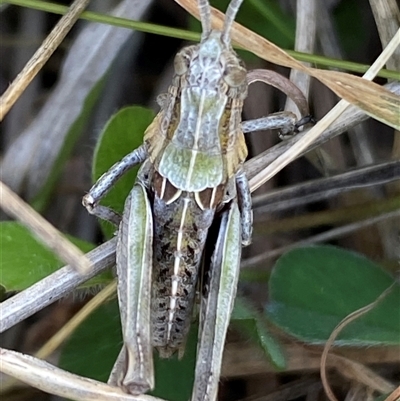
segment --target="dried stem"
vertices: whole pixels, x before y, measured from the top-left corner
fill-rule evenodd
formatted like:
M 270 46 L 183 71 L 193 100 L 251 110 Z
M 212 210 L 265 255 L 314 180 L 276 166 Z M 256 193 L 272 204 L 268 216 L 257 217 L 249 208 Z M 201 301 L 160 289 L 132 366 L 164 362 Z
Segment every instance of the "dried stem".
M 22 222 L 26 227 L 50 249 L 54 251 L 61 259 L 68 263 L 77 271 L 81 274 L 88 273 L 92 268 L 90 262 L 80 250 L 63 236 L 60 232 L 38 213 L 29 205 L 20 198 L 3 183 L 0 180 L 0 206 L 6 213 Z
M 69 9 L 69 11 L 62 17 L 42 44 L 22 70 L 0 98 L 0 121 L 2 121 L 10 109 L 44 65 L 66 36 L 88 4 L 90 0 L 75 0 Z

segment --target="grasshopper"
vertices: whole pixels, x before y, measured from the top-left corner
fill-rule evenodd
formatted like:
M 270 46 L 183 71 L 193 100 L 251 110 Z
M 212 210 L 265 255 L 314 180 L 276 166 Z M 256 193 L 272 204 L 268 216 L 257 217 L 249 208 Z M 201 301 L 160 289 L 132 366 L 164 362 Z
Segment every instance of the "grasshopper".
M 230 31 L 237 12 L 243 0 L 232 0 L 228 6 L 222 31 L 211 30 L 211 10 L 208 0 L 198 0 L 203 32 L 200 44 L 186 47 L 177 54 L 174 61 L 175 73 L 167 94 L 158 97 L 161 109 L 144 134 L 144 143 L 110 168 L 97 182 L 83 199 L 83 203 L 89 212 L 119 226 L 117 252 L 118 295 L 123 333 L 123 346 L 108 381 L 132 394 L 141 394 L 154 387 L 153 348 L 157 349 L 161 357 L 167 358 L 176 352 L 182 357 L 192 317 L 197 287 L 201 295 L 199 336 L 192 401 L 216 401 L 224 344 L 237 287 L 242 246 L 248 245 L 251 241 L 252 225 L 251 195 L 243 164 L 247 156 L 247 149 L 241 126 L 242 105 L 247 93 L 247 71 L 230 44 Z M 122 218 L 112 210 L 98 203 L 125 171 L 142 162 L 135 184 L 126 201 Z M 219 220 L 218 235 L 211 258 L 203 259 L 209 229 L 217 216 Z

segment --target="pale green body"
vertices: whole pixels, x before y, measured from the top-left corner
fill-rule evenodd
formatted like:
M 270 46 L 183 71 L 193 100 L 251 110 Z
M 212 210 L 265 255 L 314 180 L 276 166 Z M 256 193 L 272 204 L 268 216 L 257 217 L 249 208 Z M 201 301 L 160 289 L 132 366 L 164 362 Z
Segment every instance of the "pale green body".
M 156 348 L 162 357 L 168 357 L 177 352 L 182 356 L 193 313 L 195 299 L 201 299 L 198 352 L 192 401 L 216 401 L 224 343 L 235 296 L 239 270 L 241 246 L 250 242 L 252 222 L 250 190 L 242 168 L 247 152 L 241 125 L 241 110 L 247 93 L 246 70 L 231 48 L 228 32 L 229 24 L 224 33 L 206 30 L 200 44 L 183 49 L 175 58 L 175 74 L 167 94 L 160 97 L 161 110 L 146 131 L 143 145 L 128 155 L 104 174 L 84 199 L 84 204 L 91 213 L 117 223 L 118 215 L 96 203 L 128 168 L 138 163 L 143 163 L 134 186 L 126 202 L 118 233 L 117 256 L 118 291 L 124 344 L 108 381 L 132 394 L 141 394 L 154 387 L 152 348 Z M 229 9 L 231 24 L 241 0 L 234 0 Z M 199 9 L 206 13 L 209 6 L 207 1 L 199 0 Z M 207 242 L 211 225 L 215 230 L 214 241 Z M 209 257 L 204 258 L 206 242 Z
M 220 32 L 214 32 L 201 45 L 191 46 L 178 53 L 176 63 L 187 62 L 186 68 L 179 67 L 160 112 L 145 134 L 144 141 L 149 153 L 149 162 L 144 165 L 138 179 L 149 192 L 154 219 L 153 233 L 154 237 L 152 274 L 153 274 L 151 319 L 152 327 L 152 342 L 162 356 L 168 357 L 177 350 L 182 354 L 190 323 L 193 318 L 193 303 L 196 296 L 203 252 L 208 230 L 214 219 L 214 213 L 236 198 L 235 174 L 240 168 L 247 154 L 240 126 L 241 119 L 240 112 L 247 89 L 246 81 L 242 80 L 235 89 L 224 80 L 224 67 L 214 61 L 225 57 L 237 68 L 242 69 L 241 63 L 230 48 L 221 47 Z M 204 286 L 205 279 L 200 277 Z

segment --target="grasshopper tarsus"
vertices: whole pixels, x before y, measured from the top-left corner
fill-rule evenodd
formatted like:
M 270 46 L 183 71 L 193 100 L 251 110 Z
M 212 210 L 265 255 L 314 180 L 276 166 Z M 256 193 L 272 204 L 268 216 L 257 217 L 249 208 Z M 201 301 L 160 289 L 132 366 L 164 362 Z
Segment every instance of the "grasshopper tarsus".
M 297 132 L 299 132 L 299 128 L 310 123 L 312 124 L 316 124 L 317 120 L 310 114 L 303 117 L 296 122 L 294 131 Z
M 87 209 L 89 213 L 95 216 L 111 223 L 116 226 L 119 225 L 122 218 L 120 214 L 109 208 L 101 205 L 97 205 L 93 198 L 89 193 L 83 197 L 82 202 L 83 206 Z
M 95 202 L 93 198 L 90 193 L 87 193 L 82 199 L 82 204 L 87 210 L 90 214 L 94 214 L 95 204 Z

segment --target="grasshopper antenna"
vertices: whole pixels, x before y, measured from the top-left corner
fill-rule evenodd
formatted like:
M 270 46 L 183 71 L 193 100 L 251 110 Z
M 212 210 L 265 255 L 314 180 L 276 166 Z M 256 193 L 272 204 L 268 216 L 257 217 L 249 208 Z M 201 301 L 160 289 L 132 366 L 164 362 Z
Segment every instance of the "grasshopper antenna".
M 229 5 L 226 12 L 224 24 L 223 28 L 222 39 L 225 43 L 229 43 L 230 41 L 230 32 L 237 13 L 243 1 L 244 0 L 232 0 Z
M 208 0 L 198 0 L 198 7 L 200 14 L 200 18 L 202 26 L 202 40 L 206 38 L 210 34 L 211 30 L 211 12 L 210 5 Z

